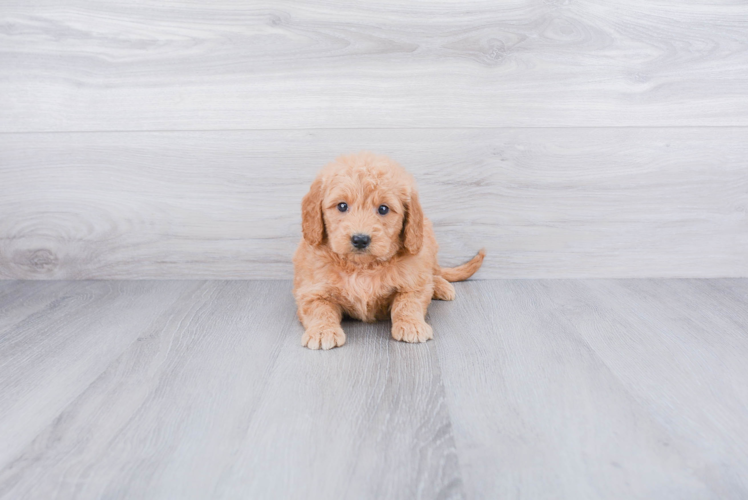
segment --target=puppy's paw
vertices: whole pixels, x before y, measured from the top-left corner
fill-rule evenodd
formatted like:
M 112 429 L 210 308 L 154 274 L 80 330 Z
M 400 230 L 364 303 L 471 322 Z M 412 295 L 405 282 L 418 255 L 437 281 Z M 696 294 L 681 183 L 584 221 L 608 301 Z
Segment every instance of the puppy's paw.
M 446 280 L 440 276 L 436 276 L 434 280 L 434 289 L 433 298 L 438 300 L 451 301 L 456 298 L 456 292 L 454 286 Z
M 392 331 L 392 336 L 395 340 L 413 343 L 425 342 L 430 339 L 433 339 L 433 332 L 431 326 L 421 319 L 419 322 L 415 321 L 400 321 L 393 324 Z
M 345 345 L 346 335 L 340 326 L 336 327 L 310 328 L 306 330 L 302 337 L 302 345 L 314 350 L 320 349 L 328 350 L 334 347 Z

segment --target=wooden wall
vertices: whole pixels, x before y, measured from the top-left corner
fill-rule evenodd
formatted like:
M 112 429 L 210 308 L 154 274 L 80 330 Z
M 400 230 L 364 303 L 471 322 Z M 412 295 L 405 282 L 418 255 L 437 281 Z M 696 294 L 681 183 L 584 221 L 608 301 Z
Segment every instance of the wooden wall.
M 699 277 L 748 276 L 748 4 L 741 1 L 456 1 L 181 1 L 7 0 L 0 3 L 0 278 L 51 279 L 111 278 L 290 278 L 290 257 L 300 237 L 299 202 L 318 169 L 339 154 L 365 149 L 390 155 L 415 174 L 426 213 L 434 221 L 445 265 L 457 264 L 485 245 L 489 255 L 477 278 L 534 277 Z

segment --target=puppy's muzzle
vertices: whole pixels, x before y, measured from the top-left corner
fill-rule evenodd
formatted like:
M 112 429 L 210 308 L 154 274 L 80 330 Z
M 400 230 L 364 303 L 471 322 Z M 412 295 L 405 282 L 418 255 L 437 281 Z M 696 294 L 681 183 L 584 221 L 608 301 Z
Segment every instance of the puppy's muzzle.
M 351 236 L 351 244 L 358 250 L 362 250 L 366 249 L 369 245 L 371 241 L 370 235 L 360 234 L 355 234 Z

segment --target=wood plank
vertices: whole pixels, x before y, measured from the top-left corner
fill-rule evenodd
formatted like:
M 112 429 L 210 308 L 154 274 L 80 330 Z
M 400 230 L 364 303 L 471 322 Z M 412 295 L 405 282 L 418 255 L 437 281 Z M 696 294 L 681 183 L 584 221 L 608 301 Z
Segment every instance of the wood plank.
M 574 316 L 579 333 L 627 390 L 678 442 L 680 447 L 688 453 L 690 467 L 718 498 L 745 498 L 748 494 L 748 366 L 745 361 L 748 357 L 748 280 L 626 280 L 622 281 L 592 281 L 580 287 L 566 299 L 552 297 L 583 313 Z
M 241 435 L 251 413 L 253 401 L 262 393 L 263 375 L 275 360 L 280 333 L 295 317 L 287 312 L 290 292 L 288 283 L 236 282 L 160 282 L 149 285 L 162 293 L 162 299 L 152 301 L 158 304 L 160 315 L 151 323 L 139 324 L 122 295 L 116 297 L 119 309 L 129 317 L 119 322 L 139 340 L 117 358 L 110 359 L 107 368 L 74 400 L 69 403 L 55 420 L 37 431 L 35 439 L 21 450 L 0 474 L 0 494 L 5 498 L 45 497 L 70 498 L 134 497 L 145 498 L 204 498 L 211 495 L 204 490 L 224 463 L 232 459 L 225 446 Z M 79 326 L 81 336 L 96 332 L 96 323 L 110 319 L 111 312 L 97 310 L 89 314 L 88 324 Z M 169 484 L 170 472 L 185 464 L 186 459 L 194 469 L 174 484 Z M 67 355 L 68 367 L 57 369 L 64 373 L 78 370 L 74 356 Z M 171 288 L 185 291 L 178 302 L 168 302 Z M 27 350 L 44 339 L 38 335 L 29 340 Z M 44 392 L 37 388 L 36 399 L 44 399 Z M 10 430 L 3 420 L 3 435 Z M 83 288 L 82 284 L 72 283 L 71 288 Z M 125 282 L 125 286 L 138 286 L 133 282 Z M 13 416 L 21 413 L 14 407 Z
M 24 281 L 2 280 L 0 284 L 0 332 L 6 331 L 31 315 L 49 307 L 51 303 L 58 299 L 58 295 L 65 290 L 66 286 L 64 282 L 46 284 L 42 281 L 32 282 Z
M 14 0 L 2 2 L 0 105 L 0 131 L 192 130 L 219 129 L 593 126 L 661 126 L 748 125 L 748 6 L 733 0 L 658 1 L 638 0 L 610 2 L 515 0 L 498 3 L 486 0 L 425 2 L 328 0 L 309 4 L 284 0 L 200 2 L 159 0 L 141 4 L 87 0 Z
M 425 211 L 435 224 L 442 265 L 455 265 L 486 246 L 489 255 L 477 278 L 646 277 L 737 277 L 748 275 L 748 128 L 365 130 L 32 134 L 0 134 L 0 278 L 38 279 L 175 278 L 291 278 L 291 256 L 300 238 L 300 201 L 319 168 L 341 153 L 367 149 L 392 156 L 412 172 L 418 182 Z
M 298 349 L 302 332 L 300 325 L 287 338 L 263 399 L 257 409 L 234 463 L 221 488 L 221 495 L 230 498 L 400 498 L 405 499 L 462 498 L 462 484 L 434 343 L 414 345 L 392 341 L 389 321 L 374 324 L 346 321 L 342 324 L 348 338 L 344 348 L 326 352 Z
M 624 281 L 484 281 L 457 285 L 457 302 L 432 304 L 431 316 L 467 497 L 490 498 L 744 498 L 748 492 L 748 463 L 745 459 L 748 398 L 748 372 L 742 362 L 748 352 L 748 318 L 738 298 L 748 296 L 748 280 L 718 281 L 640 280 Z
M 122 321 L 139 338 L 72 402 L 9 462 L 0 463 L 0 498 L 402 498 L 455 498 L 461 496 L 461 484 L 434 344 L 407 345 L 388 340 L 386 322 L 377 325 L 345 324 L 350 338 L 345 348 L 330 352 L 314 352 L 300 347 L 301 327 L 295 317 L 290 282 L 165 282 L 152 285 L 167 292 L 176 286 L 188 290 L 178 302 L 164 308 L 165 300 L 158 300 L 162 313 L 152 325 Z M 84 335 L 112 312 L 106 311 L 102 317 L 92 312 L 78 329 Z M 0 443 L 13 431 L 5 419 L 0 421 Z M 71 366 L 57 368 L 63 372 L 77 370 L 74 355 L 66 354 Z M 24 344 L 29 351 L 44 339 L 37 336 Z M 45 399 L 45 388 L 37 388 L 34 399 Z M 121 297 L 122 311 L 133 313 Z M 72 288 L 84 289 L 86 284 L 68 284 Z M 20 416 L 14 408 L 11 419 Z
M 436 340 L 419 346 L 390 341 L 387 321 L 371 325 L 346 321 L 347 346 L 326 353 L 300 348 L 301 327 L 294 316 L 289 282 L 0 282 L 0 311 L 22 319 L 4 323 L 0 332 L 0 498 L 457 498 L 744 498 L 748 490 L 748 411 L 748 335 L 748 280 L 494 280 L 457 284 L 457 301 L 432 303 L 429 316 Z
M 163 308 L 181 296 L 177 287 L 169 283 L 157 285 L 147 282 L 81 282 L 77 283 L 54 283 L 47 286 L 24 282 L 16 294 L 24 299 L 18 302 L 12 297 L 8 299 L 10 312 L 0 324 L 0 395 L 0 420 L 2 431 L 0 451 L 0 467 L 4 467 L 45 428 L 58 418 L 63 409 L 73 401 L 156 319 Z

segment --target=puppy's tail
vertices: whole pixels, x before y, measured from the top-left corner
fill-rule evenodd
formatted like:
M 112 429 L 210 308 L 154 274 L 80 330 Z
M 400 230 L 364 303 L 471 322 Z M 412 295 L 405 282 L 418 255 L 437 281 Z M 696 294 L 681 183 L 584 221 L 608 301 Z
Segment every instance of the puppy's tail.
M 453 268 L 441 268 L 441 276 L 445 279 L 450 282 L 462 281 L 467 279 L 475 273 L 481 266 L 486 253 L 485 249 L 481 249 L 476 256 L 466 263 Z

